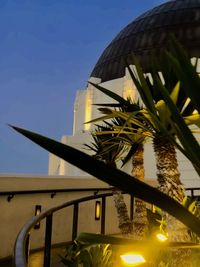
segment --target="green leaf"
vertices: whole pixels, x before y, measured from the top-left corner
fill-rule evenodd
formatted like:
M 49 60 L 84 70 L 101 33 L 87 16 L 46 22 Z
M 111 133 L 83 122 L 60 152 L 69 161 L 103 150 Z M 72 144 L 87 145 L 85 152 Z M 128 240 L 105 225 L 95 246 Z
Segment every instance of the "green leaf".
M 161 92 L 165 101 L 169 108 L 174 121 L 176 124 L 175 126 L 177 135 L 184 148 L 186 148 L 184 153 L 194 165 L 195 168 L 199 174 L 200 176 L 200 163 L 199 159 L 200 151 L 200 147 L 197 141 L 186 124 L 183 118 L 180 114 L 176 106 L 171 99 L 165 87 L 163 85 Z
M 133 239 L 126 238 L 116 237 L 105 235 L 100 234 L 84 233 L 80 233 L 78 237 L 75 239 L 79 242 L 85 244 L 83 243 L 92 244 L 103 244 L 120 245 L 131 245 L 133 244 Z M 140 244 L 140 241 L 138 241 L 134 240 L 135 245 L 136 244 Z M 143 244 L 146 242 L 145 240 Z
M 197 73 L 195 67 L 191 64 L 190 59 L 186 52 L 183 48 L 173 36 L 171 36 L 171 48 L 170 52 L 166 53 L 167 57 L 183 87 L 186 93 L 191 99 L 195 107 L 199 112 L 200 114 L 200 96 L 199 92 L 200 84 L 200 78 Z
M 85 233 L 80 233 L 76 240 L 82 244 L 108 244 L 113 245 L 128 246 L 130 250 L 131 245 L 133 249 L 134 248 L 142 248 L 146 247 L 152 248 L 152 245 L 154 249 L 156 247 L 160 249 L 163 247 L 166 248 L 166 247 L 183 248 L 190 248 L 194 247 L 195 248 L 199 248 L 200 246 L 199 244 L 191 243 L 171 242 L 161 243 L 160 241 L 156 241 L 152 242 L 152 240 L 136 240 L 129 238 L 114 237 L 112 236 L 99 234 Z
M 33 132 L 18 127 L 10 126 L 15 130 L 50 152 L 63 159 L 86 172 L 109 184 L 114 186 L 119 189 L 141 199 L 145 201 L 153 204 L 159 207 L 167 212 L 182 222 L 187 226 L 194 232 L 200 235 L 200 221 L 180 204 L 173 199 L 159 191 L 158 189 L 152 187 L 145 183 L 140 181 L 136 178 L 129 175 L 121 171 L 111 167 L 107 166 L 105 163 L 101 162 L 86 154 L 69 146 Z
M 175 86 L 170 95 L 170 97 L 175 105 L 177 102 L 180 89 L 180 82 L 177 82 L 176 86 Z
M 102 92 L 108 96 L 115 100 L 122 105 L 126 105 L 125 106 L 129 105 L 129 102 L 115 93 L 97 84 L 91 82 L 87 82 L 90 84 L 94 86 L 94 87 Z
M 143 102 L 148 109 L 155 115 L 156 115 L 156 110 L 154 105 L 154 101 L 150 91 L 150 89 L 145 78 L 144 79 L 144 74 L 142 71 L 141 67 L 137 58 L 133 56 L 133 64 L 135 65 L 136 69 L 136 73 L 133 72 L 128 64 L 127 63 L 127 67 L 133 81 L 134 82 L 139 93 L 141 98 L 142 98 Z

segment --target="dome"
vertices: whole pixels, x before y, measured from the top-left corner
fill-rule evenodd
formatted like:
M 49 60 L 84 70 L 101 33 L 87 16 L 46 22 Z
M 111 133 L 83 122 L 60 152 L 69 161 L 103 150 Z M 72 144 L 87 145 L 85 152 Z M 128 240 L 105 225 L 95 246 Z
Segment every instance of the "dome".
M 171 33 L 175 36 L 187 51 L 190 57 L 200 57 L 200 0 L 175 0 L 173 1 L 169 1 L 154 8 L 146 12 L 137 18 L 118 33 L 117 35 L 104 51 L 97 62 L 91 74 L 91 77 L 101 78 L 102 82 L 122 77 L 125 75 L 125 68 L 124 57 L 128 63 L 131 63 L 131 54 L 135 54 L 139 59 L 144 71 L 148 71 L 151 52 L 156 50 L 158 53 L 166 47 L 167 41 Z

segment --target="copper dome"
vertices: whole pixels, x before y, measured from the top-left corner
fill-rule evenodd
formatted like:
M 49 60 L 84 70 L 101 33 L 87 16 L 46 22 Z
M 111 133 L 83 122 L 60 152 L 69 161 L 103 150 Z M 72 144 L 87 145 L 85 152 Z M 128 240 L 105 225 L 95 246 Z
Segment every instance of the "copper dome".
M 149 63 L 149 56 L 153 50 L 162 51 L 166 46 L 167 41 L 169 37 L 169 33 L 172 33 L 186 49 L 191 57 L 200 57 L 200 0 L 173 0 L 160 5 L 146 12 L 137 18 L 123 29 L 117 35 L 104 51 L 95 66 L 91 74 L 92 77 L 102 78 L 102 82 L 125 76 L 125 68 L 124 57 L 129 62 L 131 62 L 131 54 L 134 54 L 138 56 L 145 71 L 148 71 Z

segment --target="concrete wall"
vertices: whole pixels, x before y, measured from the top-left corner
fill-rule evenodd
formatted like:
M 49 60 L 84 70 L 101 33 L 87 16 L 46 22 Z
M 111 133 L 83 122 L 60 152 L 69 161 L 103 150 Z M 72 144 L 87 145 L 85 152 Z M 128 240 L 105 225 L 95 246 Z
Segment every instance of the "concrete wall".
M 9 202 L 7 199 L 8 195 L 4 196 L 0 195 L 0 238 L 1 242 L 0 249 L 0 259 L 9 256 L 13 253 L 14 243 L 19 232 L 27 221 L 33 217 L 35 212 L 35 205 L 42 205 L 42 211 L 58 205 L 68 201 L 90 195 L 94 195 L 94 191 L 86 191 L 84 192 L 76 192 L 58 193 L 52 198 L 50 193 L 15 195 Z M 105 183 L 91 177 L 80 178 L 78 177 L 54 176 L 36 176 L 4 175 L 0 175 L 0 192 L 24 191 L 31 190 L 59 189 L 96 188 L 108 188 L 109 186 Z M 69 207 L 57 212 L 53 217 L 53 227 L 52 244 L 54 244 L 71 240 L 73 209 Z M 95 220 L 95 200 L 80 204 L 79 213 L 78 233 L 83 232 L 100 233 L 101 222 Z M 106 234 L 118 233 L 118 223 L 117 216 L 112 197 L 109 197 L 106 201 Z M 39 229 L 32 230 L 30 238 L 31 242 L 31 249 L 42 247 L 44 244 L 44 236 L 45 226 L 43 221 L 42 221 Z M 130 207 L 130 196 L 125 196 L 127 207 Z M 149 184 L 155 185 L 154 181 L 148 181 Z
M 70 192 L 66 193 L 58 193 L 51 199 L 51 194 L 15 195 L 9 203 L 7 200 L 7 196 L 0 196 L 0 238 L 1 242 L 0 249 L 0 259 L 8 256 L 13 253 L 14 244 L 18 233 L 23 226 L 34 214 L 36 205 L 42 205 L 42 211 L 65 202 L 85 196 L 94 194 L 94 192 Z M 11 191 L 33 190 L 50 189 L 88 188 L 104 188 L 109 186 L 99 180 L 86 177 L 83 179 L 58 176 L 45 176 L 41 177 L 33 176 L 24 176 L 2 175 L 0 177 L 0 192 Z M 58 212 L 57 212 L 53 218 L 53 230 L 52 243 L 57 243 L 69 241 L 71 239 L 71 235 L 73 212 L 72 208 L 67 208 Z M 90 202 L 86 202 L 80 205 L 78 232 L 87 232 L 100 233 L 100 221 L 95 221 L 94 215 L 95 207 L 95 201 Z M 106 226 L 106 233 L 114 233 L 118 232 L 117 216 L 112 199 L 107 201 Z M 31 249 L 35 248 L 42 247 L 44 243 L 44 224 L 42 221 L 40 229 L 31 231 Z M 129 201 L 127 197 L 127 204 Z
M 1 242 L 0 249 L 0 258 L 1 258 L 11 255 L 13 251 L 14 243 L 18 233 L 23 226 L 30 218 L 34 216 L 35 209 L 35 205 L 42 205 L 42 211 L 70 200 L 93 194 L 93 192 L 70 192 L 68 193 L 59 193 L 54 196 L 54 198 L 51 198 L 51 194 L 41 194 L 21 195 L 17 195 L 12 198 L 10 202 L 7 201 L 7 196 L 0 196 L 0 238 Z M 48 189 L 91 188 L 100 188 L 108 187 L 106 184 L 95 179 L 78 179 L 65 178 L 61 176 L 57 177 L 40 177 L 28 176 L 20 177 L 5 175 L 0 177 L 0 184 L 1 192 L 9 191 L 36 190 Z M 71 235 L 72 209 L 69 208 L 59 212 L 56 215 L 53 219 L 53 243 L 63 242 L 71 239 Z M 94 221 L 94 204 L 89 203 L 84 205 L 80 214 L 80 219 L 83 218 L 80 223 L 79 229 L 84 229 L 84 225 L 91 225 L 94 232 L 99 231 L 99 221 Z M 31 248 L 35 248 L 43 246 L 44 240 L 44 226 L 42 222 L 40 229 L 35 230 L 31 238 L 33 240 Z M 87 213 L 87 217 L 83 215 Z M 88 229 L 86 226 L 86 232 Z

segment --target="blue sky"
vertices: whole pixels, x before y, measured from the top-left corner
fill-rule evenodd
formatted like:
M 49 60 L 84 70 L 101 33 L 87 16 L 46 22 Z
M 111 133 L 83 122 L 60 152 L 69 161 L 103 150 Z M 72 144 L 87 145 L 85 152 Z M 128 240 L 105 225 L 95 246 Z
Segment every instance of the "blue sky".
M 48 153 L 15 132 L 7 126 L 8 123 L 29 129 L 58 140 L 64 135 L 72 134 L 73 114 L 73 103 L 75 98 L 76 90 L 85 88 L 89 76 L 96 62 L 104 49 L 120 30 L 145 11 L 166 1 L 160 0 L 34 0 L 0 0 L 0 90 L 1 94 L 0 109 L 0 173 L 21 173 L 46 174 L 48 169 Z

